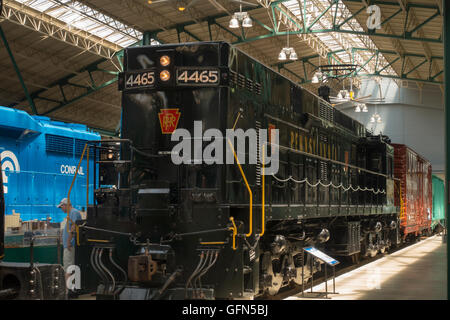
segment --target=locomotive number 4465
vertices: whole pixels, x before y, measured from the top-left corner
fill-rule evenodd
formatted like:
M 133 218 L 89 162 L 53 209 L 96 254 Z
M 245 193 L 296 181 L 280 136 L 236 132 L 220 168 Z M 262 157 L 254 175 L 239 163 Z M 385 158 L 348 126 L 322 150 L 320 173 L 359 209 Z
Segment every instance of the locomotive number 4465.
M 186 84 L 193 85 L 197 84 L 206 85 L 215 85 L 219 83 L 219 70 L 215 69 L 205 69 L 201 70 L 195 69 L 177 69 L 177 84 L 181 85 Z
M 145 87 L 153 86 L 155 82 L 155 74 L 154 70 L 149 72 L 139 72 L 130 74 L 126 80 L 126 88 Z

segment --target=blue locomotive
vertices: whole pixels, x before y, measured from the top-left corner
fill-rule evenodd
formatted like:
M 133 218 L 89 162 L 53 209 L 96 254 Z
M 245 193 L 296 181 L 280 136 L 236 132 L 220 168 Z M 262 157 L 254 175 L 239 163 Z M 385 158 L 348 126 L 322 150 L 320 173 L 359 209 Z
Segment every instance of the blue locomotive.
M 76 170 L 77 165 L 86 142 L 90 140 L 100 140 L 100 135 L 89 130 L 85 125 L 64 123 L 50 120 L 49 118 L 40 116 L 31 116 L 23 111 L 0 106 L 0 149 L 5 198 L 5 215 L 20 214 L 21 221 L 36 220 L 43 220 L 50 217 L 52 222 L 61 222 L 65 216 L 56 206 L 62 198 L 67 197 L 68 190 Z M 77 178 L 71 194 L 71 201 L 74 207 L 82 210 L 86 205 L 86 185 L 87 181 L 86 160 L 84 160 L 79 169 Z

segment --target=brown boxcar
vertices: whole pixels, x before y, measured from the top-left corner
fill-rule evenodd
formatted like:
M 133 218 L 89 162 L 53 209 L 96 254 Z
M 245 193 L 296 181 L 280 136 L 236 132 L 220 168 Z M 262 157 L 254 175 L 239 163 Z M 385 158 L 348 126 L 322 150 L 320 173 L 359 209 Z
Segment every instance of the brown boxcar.
M 395 205 L 400 207 L 400 228 L 404 238 L 410 234 L 416 236 L 429 231 L 431 227 L 432 213 L 432 170 L 430 162 L 405 145 L 399 144 L 392 144 L 394 147 L 394 175 L 397 180 L 395 186 Z

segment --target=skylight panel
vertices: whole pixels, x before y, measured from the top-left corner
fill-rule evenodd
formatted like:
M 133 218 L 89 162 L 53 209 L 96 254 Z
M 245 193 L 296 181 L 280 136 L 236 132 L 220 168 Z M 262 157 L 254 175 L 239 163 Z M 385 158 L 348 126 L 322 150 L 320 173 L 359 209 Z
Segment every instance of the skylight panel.
M 314 33 L 314 35 L 332 51 L 345 50 L 345 51 L 334 54 L 339 57 L 343 63 L 356 63 L 363 66 L 373 55 L 373 51 L 356 51 L 351 53 L 352 48 L 361 48 L 377 50 L 377 47 L 369 37 L 365 35 L 359 35 L 340 33 Z M 292 0 L 281 3 L 285 7 L 301 21 L 303 21 L 303 16 L 305 13 L 305 25 L 309 27 L 332 3 L 328 0 L 311 0 L 306 2 L 306 7 L 300 8 L 299 0 Z M 343 22 L 353 15 L 343 2 L 339 2 L 337 8 L 333 5 L 310 29 L 316 31 L 324 29 L 332 29 L 333 25 L 333 19 L 338 24 Z M 342 29 L 362 32 L 364 30 L 356 19 L 352 18 L 341 27 Z M 375 64 L 375 59 L 373 58 L 361 71 L 362 74 L 365 69 L 374 72 Z M 378 62 L 378 67 L 389 64 L 384 56 L 379 53 Z M 390 66 L 382 72 L 390 74 L 397 75 L 393 68 Z M 305 2 L 301 1 L 302 5 Z
M 87 6 L 80 1 L 66 0 L 15 0 L 38 11 L 46 14 L 65 23 L 70 27 L 76 28 L 104 39 L 117 45 L 123 47 L 128 46 L 142 39 L 142 34 L 141 32 L 110 17 L 105 15 L 98 11 Z

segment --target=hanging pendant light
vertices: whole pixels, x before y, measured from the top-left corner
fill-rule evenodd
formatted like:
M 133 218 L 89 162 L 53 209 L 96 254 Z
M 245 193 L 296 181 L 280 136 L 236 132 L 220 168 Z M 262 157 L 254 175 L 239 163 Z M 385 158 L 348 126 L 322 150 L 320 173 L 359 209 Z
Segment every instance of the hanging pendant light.
M 311 82 L 315 84 L 319 83 L 319 79 L 317 75 L 317 74 L 316 72 L 312 78 Z
M 293 61 L 298 60 L 298 57 L 294 49 L 293 48 L 289 48 L 290 50 L 290 54 L 289 59 Z
M 361 112 L 361 109 L 359 104 L 357 104 L 355 110 L 355 112 L 359 112 L 357 113 Z
M 230 20 L 229 27 L 229 28 L 233 28 L 234 29 L 239 28 L 239 22 L 237 18 L 233 16 L 234 17 Z
M 248 16 L 243 20 L 242 25 L 245 28 L 249 28 L 253 26 L 253 24 L 252 19 Z
M 240 23 L 242 23 L 242 27 L 247 28 L 249 28 L 253 26 L 253 22 L 248 13 L 246 12 L 242 12 L 242 3 L 240 6 L 240 10 L 239 12 L 235 12 L 231 19 L 229 23 L 229 27 L 233 29 L 239 28 L 240 27 Z
M 366 104 L 363 104 L 362 112 L 368 112 L 368 109 Z
M 287 60 L 286 51 L 285 53 L 285 48 L 283 48 L 280 52 L 278 58 L 278 60 L 283 61 Z

